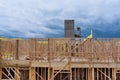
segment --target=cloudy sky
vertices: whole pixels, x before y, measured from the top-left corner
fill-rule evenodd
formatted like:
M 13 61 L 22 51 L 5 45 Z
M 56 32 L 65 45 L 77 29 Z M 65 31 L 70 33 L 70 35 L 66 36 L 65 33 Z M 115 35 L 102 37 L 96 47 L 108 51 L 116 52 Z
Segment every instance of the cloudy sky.
M 109 37 L 107 38 L 116 37 L 120 37 L 120 0 L 0 0 L 0 36 L 5 37 L 18 37 L 27 38 L 34 37 L 39 38 L 58 37 L 64 37 L 64 20 L 67 19 L 74 19 L 75 21 L 75 27 L 80 26 L 82 30 L 82 35 L 85 36 L 89 35 L 90 31 L 90 28 L 92 28 L 94 36 L 95 37 Z

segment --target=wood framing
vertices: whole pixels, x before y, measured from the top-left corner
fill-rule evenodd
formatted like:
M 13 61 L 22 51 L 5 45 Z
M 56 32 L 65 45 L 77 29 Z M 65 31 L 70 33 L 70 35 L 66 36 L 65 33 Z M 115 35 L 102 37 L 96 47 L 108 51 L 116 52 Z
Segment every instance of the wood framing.
M 5 79 L 7 79 L 24 80 L 26 78 L 22 78 L 20 77 L 25 77 L 26 75 L 21 76 L 22 73 L 30 74 L 29 75 L 29 79 L 28 80 L 74 80 L 119 80 L 119 73 L 118 69 L 120 69 L 120 39 L 87 39 L 85 40 L 81 38 L 50 38 L 48 39 L 33 39 L 13 40 L 9 39 L 5 40 L 0 40 L 0 80 L 2 80 L 2 76 Z M 29 70 L 25 70 L 23 69 L 28 69 L 29 67 Z

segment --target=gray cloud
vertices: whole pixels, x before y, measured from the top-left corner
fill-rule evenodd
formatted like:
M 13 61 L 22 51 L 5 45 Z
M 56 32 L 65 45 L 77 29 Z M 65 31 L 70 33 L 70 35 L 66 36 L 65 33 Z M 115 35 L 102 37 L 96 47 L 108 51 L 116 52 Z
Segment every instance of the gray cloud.
M 120 18 L 119 13 L 120 15 L 120 1 L 118 0 L 75 0 L 58 0 L 60 1 L 54 0 L 0 0 L 0 35 L 3 36 L 8 35 L 6 36 L 17 37 L 59 37 L 63 37 L 63 33 L 64 21 L 66 19 L 72 19 L 76 20 L 76 26 L 81 26 L 83 32 L 90 27 L 91 27 L 95 30 L 98 30 L 102 32 L 111 31 L 116 31 L 120 30 L 120 23 L 119 25 Z M 94 33 L 97 34 L 99 33 Z

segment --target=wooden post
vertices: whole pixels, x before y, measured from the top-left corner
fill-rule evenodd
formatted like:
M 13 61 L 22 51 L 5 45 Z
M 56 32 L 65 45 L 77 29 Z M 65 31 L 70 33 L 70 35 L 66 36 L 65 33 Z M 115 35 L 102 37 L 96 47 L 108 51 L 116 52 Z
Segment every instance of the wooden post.
M 112 77 L 113 79 L 111 80 L 116 80 L 116 68 L 113 68 L 112 71 Z
M 18 78 L 19 74 L 16 75 L 16 74 L 19 69 L 18 66 L 15 70 L 16 73 L 14 73 L 15 75 L 15 80 L 20 80 L 20 79 L 19 76 Z M 18 76 L 17 77 L 17 75 L 18 75 Z
M 94 80 L 94 68 L 92 68 L 92 79 L 90 80 Z
M 88 80 L 94 80 L 94 68 L 89 68 L 88 71 Z
M 29 80 L 36 80 L 36 78 L 35 67 L 30 67 L 29 70 Z
M 2 68 L 0 68 L 0 80 L 2 80 Z
M 43 76 L 44 80 L 46 80 L 46 68 L 43 68 Z
M 51 73 L 51 68 L 48 67 L 48 80 L 50 80 L 52 72 Z

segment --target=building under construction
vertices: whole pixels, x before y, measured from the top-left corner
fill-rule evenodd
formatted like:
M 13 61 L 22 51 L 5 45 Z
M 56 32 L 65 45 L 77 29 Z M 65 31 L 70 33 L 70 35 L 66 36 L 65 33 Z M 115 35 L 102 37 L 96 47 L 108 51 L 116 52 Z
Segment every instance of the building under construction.
M 79 38 L 73 38 L 73 34 L 71 38 L 48 38 L 42 39 L 44 38 L 36 39 L 23 39 L 19 40 L 7 39 L 1 39 L 0 42 L 0 80 L 120 80 L 120 39 L 114 39 L 116 38 L 108 39 L 99 38 L 101 39 L 95 39 L 91 37 L 85 38 L 87 39 Z

